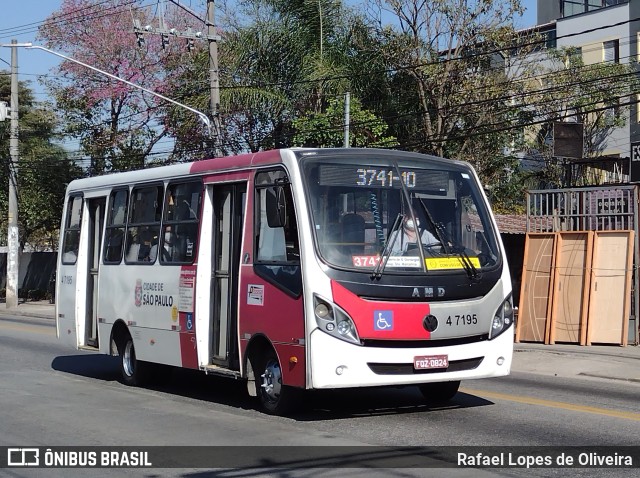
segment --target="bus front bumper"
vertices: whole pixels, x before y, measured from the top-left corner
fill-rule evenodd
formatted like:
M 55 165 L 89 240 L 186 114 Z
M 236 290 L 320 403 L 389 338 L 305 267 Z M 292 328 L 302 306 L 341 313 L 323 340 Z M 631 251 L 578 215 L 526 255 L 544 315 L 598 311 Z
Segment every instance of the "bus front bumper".
M 309 363 L 311 375 L 310 388 L 321 389 L 395 385 L 408 385 L 435 382 L 465 380 L 509 375 L 513 354 L 513 329 L 510 328 L 493 340 L 487 340 L 461 345 L 437 347 L 395 348 L 369 347 L 358 346 L 332 337 L 318 329 L 311 333 L 309 347 L 310 358 Z M 448 363 L 448 369 L 438 369 L 416 370 L 413 363 L 417 358 L 446 356 Z

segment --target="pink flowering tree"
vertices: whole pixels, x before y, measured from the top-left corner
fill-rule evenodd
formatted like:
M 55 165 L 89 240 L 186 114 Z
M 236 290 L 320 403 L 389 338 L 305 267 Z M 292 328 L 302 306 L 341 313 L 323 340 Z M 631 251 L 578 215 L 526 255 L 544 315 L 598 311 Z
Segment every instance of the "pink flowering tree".
M 47 82 L 64 125 L 64 134 L 79 141 L 82 157 L 90 162 L 90 174 L 142 168 L 152 162 L 164 162 L 171 156 L 173 143 L 167 120 L 170 105 L 162 99 L 66 59 Z M 161 35 L 145 34 L 140 45 L 134 29 L 134 20 L 139 21 L 139 25 L 158 27 L 163 20 L 167 28 L 184 31 L 187 25 L 193 27 L 197 20 L 178 9 L 173 9 L 162 18 L 155 9 L 135 0 L 63 0 L 60 9 L 52 14 L 39 29 L 39 39 L 48 48 L 169 98 L 181 101 L 163 88 L 180 69 L 179 65 L 191 63 L 191 54 L 185 46 L 185 41 L 172 37 L 163 48 Z M 205 46 L 197 41 L 194 45 L 196 51 Z

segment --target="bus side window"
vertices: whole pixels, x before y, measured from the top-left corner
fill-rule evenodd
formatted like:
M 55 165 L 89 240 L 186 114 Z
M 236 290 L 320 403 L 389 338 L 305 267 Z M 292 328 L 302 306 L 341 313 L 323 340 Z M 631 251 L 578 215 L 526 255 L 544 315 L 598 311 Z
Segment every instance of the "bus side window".
M 259 261 L 275 261 L 279 262 L 286 261 L 286 252 L 285 229 L 284 225 L 277 221 L 277 206 L 276 187 L 265 188 L 260 189 L 258 198 L 260 203 L 259 228 L 258 253 L 257 257 Z
M 109 210 L 105 234 L 104 261 L 105 264 L 120 264 L 123 253 L 127 208 L 128 202 L 128 189 L 122 189 L 111 192 L 109 203 Z
M 288 183 L 264 186 L 260 183 L 267 182 L 263 175 L 283 173 L 284 172 L 261 173 L 257 175 L 256 184 L 261 184 L 256 189 L 256 235 L 255 240 L 256 256 L 255 270 L 257 274 L 295 297 L 299 296 L 302 289 L 300 265 L 300 255 L 297 224 L 291 188 Z
M 62 256 L 62 264 L 75 264 L 77 259 L 79 244 L 81 218 L 82 216 L 82 205 L 83 201 L 81 196 L 73 196 L 69 198 L 67 209 L 67 215 L 65 223 L 65 227 Z
M 125 263 L 132 263 L 153 264 L 156 259 L 160 228 L 160 222 L 164 189 L 163 185 L 156 185 L 133 188 L 131 196 L 131 206 L 127 223 Z
M 171 183 L 167 188 L 164 206 L 162 233 L 160 237 L 160 263 L 165 264 L 180 264 L 193 263 L 196 256 L 196 248 L 203 184 L 199 181 L 191 181 L 184 183 Z

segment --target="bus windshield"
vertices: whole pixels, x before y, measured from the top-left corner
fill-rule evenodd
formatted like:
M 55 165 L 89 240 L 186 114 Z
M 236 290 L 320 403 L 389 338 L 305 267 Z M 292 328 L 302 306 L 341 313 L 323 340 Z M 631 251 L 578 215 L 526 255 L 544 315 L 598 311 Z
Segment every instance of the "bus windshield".
M 377 274 L 442 272 L 467 274 L 471 277 L 479 275 L 483 269 L 491 268 L 499 263 L 499 250 L 487 207 L 471 169 L 462 163 L 435 158 L 431 161 L 403 158 L 397 161 L 373 156 L 364 161 L 349 163 L 348 156 L 339 159 L 306 158 L 303 164 L 304 178 L 309 199 L 317 249 L 322 259 L 330 266 Z

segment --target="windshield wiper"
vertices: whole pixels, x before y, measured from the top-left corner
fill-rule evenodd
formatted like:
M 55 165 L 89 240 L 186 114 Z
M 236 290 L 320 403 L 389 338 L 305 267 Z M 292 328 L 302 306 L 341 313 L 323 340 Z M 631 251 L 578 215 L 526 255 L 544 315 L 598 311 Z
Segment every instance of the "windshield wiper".
M 480 274 L 463 247 L 459 248 L 452 245 L 450 250 L 448 234 L 444 230 L 440 224 L 435 222 L 424 202 L 421 197 L 418 202 L 421 206 L 427 218 L 434 230 L 446 254 L 450 254 L 452 252 L 458 255 L 462 265 L 470 279 L 478 278 Z
M 387 240 L 384 248 L 381 254 L 380 260 L 372 273 L 370 277 L 372 280 L 381 278 L 383 273 L 386 266 L 386 263 L 391 253 L 393 246 L 400 235 L 400 233 L 395 233 L 399 228 L 401 224 L 404 219 L 404 215 L 401 213 L 399 213 L 396 218 L 394 222 L 388 237 L 393 239 L 390 241 Z
M 459 256 L 462 264 L 470 279 L 479 278 L 480 273 L 473 263 L 463 247 L 457 253 Z
M 435 233 L 437 238 L 440 242 L 446 254 L 449 254 L 449 245 L 446 237 L 445 236 L 445 232 L 439 224 L 435 222 L 430 212 L 424 203 L 424 201 L 422 198 L 418 198 L 418 202 L 421 206 L 431 226 Z

